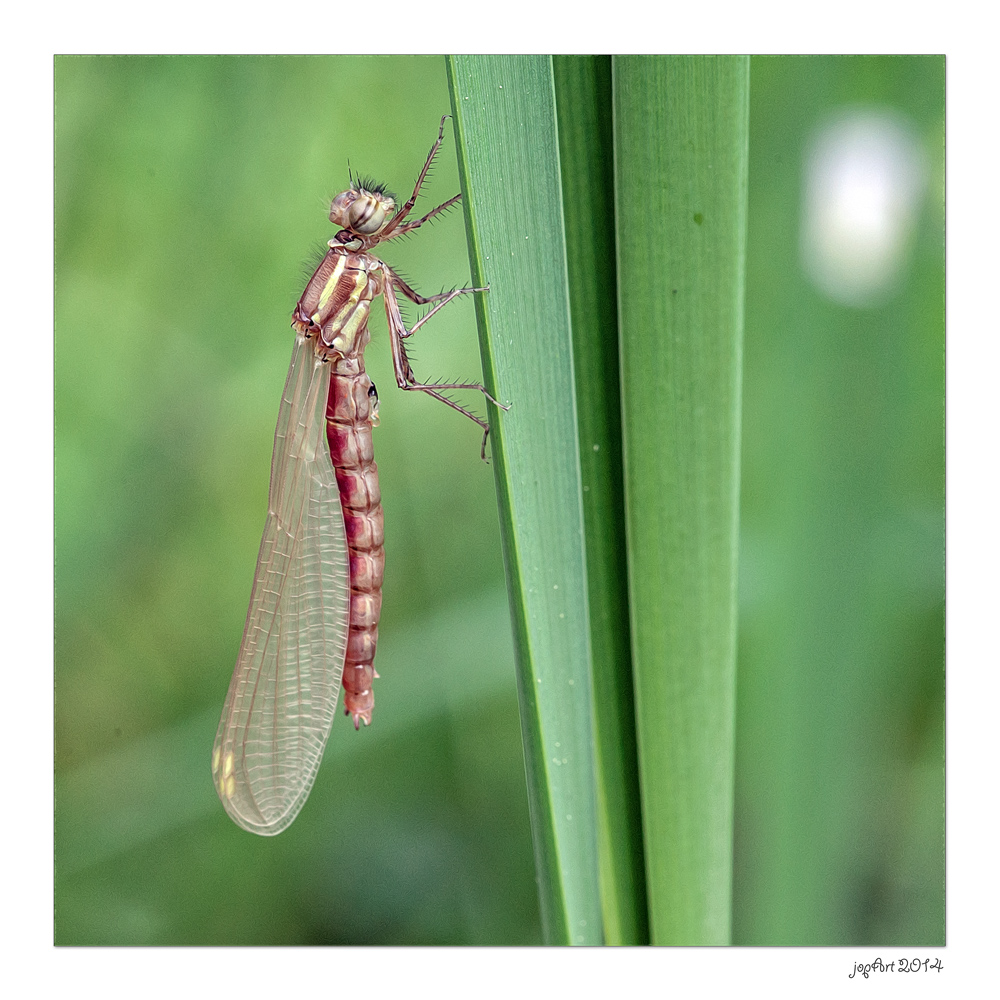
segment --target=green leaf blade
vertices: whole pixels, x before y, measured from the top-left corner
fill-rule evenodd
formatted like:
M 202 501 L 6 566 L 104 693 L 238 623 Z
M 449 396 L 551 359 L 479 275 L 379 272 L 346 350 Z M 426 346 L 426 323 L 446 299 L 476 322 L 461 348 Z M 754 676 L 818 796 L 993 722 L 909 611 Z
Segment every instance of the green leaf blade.
M 613 241 L 614 193 L 611 58 L 607 56 L 558 56 L 553 59 L 558 110 L 561 171 L 563 187 L 584 508 L 594 690 L 595 759 L 602 903 L 606 942 L 616 944 L 649 943 L 631 663 L 621 437 L 621 413 L 615 255 Z
M 473 280 L 491 287 L 477 302 L 486 386 L 512 409 L 501 414 L 491 407 L 491 439 L 514 633 L 525 762 L 544 935 L 549 943 L 600 943 L 601 915 L 598 886 L 588 611 L 571 334 L 551 59 L 547 57 L 454 57 L 448 61 Z
M 656 944 L 724 944 L 730 938 L 741 359 L 746 212 L 749 61 L 743 57 L 627 57 L 614 60 L 616 185 L 625 480 L 633 659 L 651 935 Z

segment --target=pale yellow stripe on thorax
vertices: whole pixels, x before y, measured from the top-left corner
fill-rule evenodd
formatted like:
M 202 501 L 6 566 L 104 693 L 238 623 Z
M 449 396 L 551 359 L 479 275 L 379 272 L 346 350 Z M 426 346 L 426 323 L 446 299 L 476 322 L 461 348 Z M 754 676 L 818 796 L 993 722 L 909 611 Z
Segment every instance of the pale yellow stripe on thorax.
M 334 349 L 345 355 L 354 353 L 359 346 L 363 348 L 364 344 L 359 345 L 355 344 L 356 337 L 361 329 L 366 326 L 370 308 L 370 300 L 362 297 L 368 288 L 370 280 L 366 270 L 358 270 L 353 287 L 344 305 L 328 323 L 327 328 L 334 333 L 331 344 Z
M 346 255 L 340 255 L 332 272 L 326 282 L 320 295 L 315 314 L 312 318 L 314 322 L 318 322 L 323 311 L 329 302 L 344 272 L 346 265 Z

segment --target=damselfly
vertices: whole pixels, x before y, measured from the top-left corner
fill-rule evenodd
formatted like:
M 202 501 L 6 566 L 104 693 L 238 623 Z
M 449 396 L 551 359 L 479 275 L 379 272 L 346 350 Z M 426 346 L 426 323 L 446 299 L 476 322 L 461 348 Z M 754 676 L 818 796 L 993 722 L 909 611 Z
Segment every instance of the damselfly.
M 400 389 L 422 391 L 466 415 L 483 429 L 482 454 L 484 458 L 489 424 L 443 394 L 444 390 L 475 389 L 499 405 L 481 384 L 424 384 L 417 381 L 407 356 L 405 341 L 450 300 L 485 288 L 464 288 L 428 297 L 421 296 L 372 251 L 380 243 L 410 233 L 460 200 L 460 193 L 417 220 L 406 222 L 444 137 L 445 118 L 409 199 L 400 209 L 383 185 L 351 178 L 351 187 L 333 199 L 328 218 L 340 228 L 294 309 L 292 325 L 297 335 L 280 407 L 271 470 L 269 505 L 243 637 L 212 753 L 213 782 L 227 812 L 238 825 L 258 834 L 273 835 L 288 827 L 306 800 L 317 772 L 343 685 L 346 711 L 358 726 L 371 723 L 375 656 L 384 566 L 383 519 L 377 468 L 373 458 L 372 428 L 378 424 L 378 395 L 363 366 L 371 304 L 380 293 L 384 298 L 395 377 Z M 396 296 L 433 307 L 407 330 Z

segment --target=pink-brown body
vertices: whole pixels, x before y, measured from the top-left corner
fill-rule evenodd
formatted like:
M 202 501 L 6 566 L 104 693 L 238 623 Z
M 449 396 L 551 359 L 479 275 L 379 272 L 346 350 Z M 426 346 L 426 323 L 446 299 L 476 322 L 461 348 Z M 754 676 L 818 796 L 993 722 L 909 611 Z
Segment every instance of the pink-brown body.
M 357 374 L 344 374 L 348 362 L 344 358 L 332 370 L 327 412 L 327 435 L 342 501 L 350 559 L 351 604 L 349 637 L 342 682 L 345 692 L 345 710 L 354 718 L 356 727 L 360 718 L 370 725 L 373 703 L 372 682 L 375 676 L 374 663 L 382 598 L 384 563 L 383 514 L 377 467 L 374 461 L 371 417 L 378 400 L 371 392 L 373 385 L 363 369 Z
M 372 299 L 383 292 L 384 280 L 381 261 L 365 253 L 339 246 L 331 247 L 307 285 L 295 310 L 293 324 L 300 333 L 315 338 L 316 350 L 332 365 L 326 414 L 327 438 L 340 492 L 350 559 L 350 626 L 342 682 L 345 693 L 345 710 L 359 727 L 361 720 L 370 725 L 373 706 L 372 680 L 377 676 L 374 668 L 384 568 L 384 523 L 377 467 L 373 455 L 372 427 L 378 423 L 378 398 L 373 384 L 364 369 L 363 352 L 370 338 L 367 325 Z

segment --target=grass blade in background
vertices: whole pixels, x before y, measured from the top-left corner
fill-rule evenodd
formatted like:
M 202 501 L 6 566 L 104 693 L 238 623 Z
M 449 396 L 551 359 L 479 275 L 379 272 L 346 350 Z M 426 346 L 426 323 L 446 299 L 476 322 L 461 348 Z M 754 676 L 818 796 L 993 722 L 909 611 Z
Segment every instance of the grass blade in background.
M 506 414 L 491 408 L 491 438 L 517 661 L 522 731 L 543 930 L 548 943 L 600 943 L 602 934 L 597 864 L 588 611 L 571 334 L 552 67 L 550 57 L 454 57 L 448 63 L 473 280 L 491 287 L 477 302 L 486 385 L 500 400 L 513 404 Z
M 741 356 L 747 192 L 749 60 L 741 57 L 615 57 L 614 69 L 616 196 L 625 474 L 633 657 L 651 936 L 655 944 L 724 944 L 730 939 Z
M 559 141 L 570 294 L 583 493 L 593 673 L 596 782 L 602 905 L 606 943 L 620 944 L 648 943 L 648 933 L 628 614 L 628 589 L 622 468 L 615 255 L 613 243 L 614 199 L 611 58 L 607 56 L 558 56 L 553 58 L 559 125 Z

